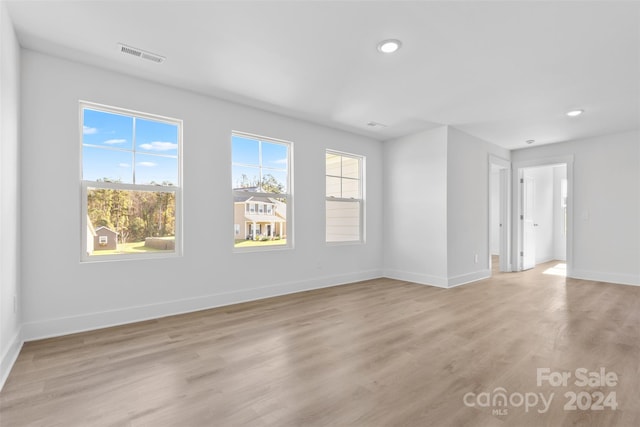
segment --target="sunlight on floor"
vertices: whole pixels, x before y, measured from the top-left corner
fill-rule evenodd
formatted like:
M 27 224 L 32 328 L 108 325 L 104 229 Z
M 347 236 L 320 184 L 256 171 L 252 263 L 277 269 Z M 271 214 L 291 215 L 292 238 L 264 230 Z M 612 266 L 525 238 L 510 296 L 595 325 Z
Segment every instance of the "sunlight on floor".
M 545 270 L 543 274 L 553 275 L 566 277 L 566 263 L 559 263 L 554 266 Z

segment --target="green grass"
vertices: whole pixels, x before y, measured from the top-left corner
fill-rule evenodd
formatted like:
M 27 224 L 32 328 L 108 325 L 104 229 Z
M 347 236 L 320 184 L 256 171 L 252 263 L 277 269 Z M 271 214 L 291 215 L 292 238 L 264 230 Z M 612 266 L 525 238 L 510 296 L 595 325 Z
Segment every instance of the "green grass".
M 233 246 L 237 248 L 242 247 L 254 247 L 269 246 L 282 245 L 286 245 L 286 239 L 281 239 L 279 240 L 256 241 L 250 240 L 235 240 L 235 245 Z
M 164 252 L 174 252 L 174 250 L 161 250 L 153 248 L 147 247 L 146 248 L 144 240 L 139 242 L 130 242 L 123 244 L 118 244 L 118 248 L 115 250 L 94 250 L 92 256 L 104 255 L 123 254 L 139 253 Z

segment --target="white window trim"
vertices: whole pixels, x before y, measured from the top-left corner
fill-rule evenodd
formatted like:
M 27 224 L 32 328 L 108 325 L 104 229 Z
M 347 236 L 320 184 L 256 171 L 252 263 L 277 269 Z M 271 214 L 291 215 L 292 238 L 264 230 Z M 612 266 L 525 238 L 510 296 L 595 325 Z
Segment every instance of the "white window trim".
M 235 203 L 235 196 L 240 195 L 254 197 L 268 197 L 285 199 L 286 203 L 286 244 L 280 244 L 260 246 L 240 247 L 235 247 L 235 234 L 232 235 L 232 251 L 235 253 L 243 253 L 277 251 L 286 251 L 294 249 L 294 211 L 293 207 L 294 183 L 293 176 L 294 172 L 293 157 L 294 144 L 290 141 L 271 137 L 267 137 L 240 131 L 232 131 L 230 142 L 231 143 L 233 136 L 248 138 L 270 143 L 284 144 L 288 146 L 287 155 L 287 164 L 288 170 L 286 187 L 288 193 L 268 193 L 231 190 L 231 201 Z M 232 157 L 233 155 L 233 150 L 231 148 L 230 153 L 232 169 L 233 165 Z M 256 209 L 251 213 L 257 213 Z
M 82 262 L 109 262 L 123 260 L 134 260 L 181 257 L 183 253 L 182 192 L 183 120 L 116 107 L 85 101 L 79 101 L 79 128 L 80 144 L 79 169 L 81 188 L 81 236 L 80 249 Z M 133 116 L 140 118 L 163 122 L 178 126 L 178 185 L 171 186 L 149 185 L 92 181 L 84 180 L 82 175 L 83 171 L 83 112 L 84 108 L 110 113 Z M 87 191 L 88 187 L 95 188 L 138 191 L 163 192 L 171 192 L 175 194 L 175 248 L 173 252 L 130 254 L 91 255 L 87 254 L 87 219 L 88 215 L 87 198 Z
M 364 177 L 366 176 L 366 157 L 363 155 L 330 149 L 325 149 L 325 160 L 326 154 L 330 154 L 358 159 L 360 164 L 358 181 L 359 179 L 361 198 L 357 199 L 353 198 L 341 198 L 330 196 L 326 196 L 326 186 L 325 189 L 325 216 L 326 214 L 326 201 L 349 202 L 359 202 L 360 207 L 359 224 L 359 234 L 360 238 L 357 240 L 333 241 L 326 241 L 326 216 L 325 219 L 325 245 L 330 246 L 357 245 L 361 245 L 366 243 L 366 199 L 366 185 Z M 327 175 L 325 170 L 325 183 L 326 181 L 326 176 L 339 177 L 334 175 Z M 340 176 L 341 179 L 356 179 L 354 178 L 345 178 Z

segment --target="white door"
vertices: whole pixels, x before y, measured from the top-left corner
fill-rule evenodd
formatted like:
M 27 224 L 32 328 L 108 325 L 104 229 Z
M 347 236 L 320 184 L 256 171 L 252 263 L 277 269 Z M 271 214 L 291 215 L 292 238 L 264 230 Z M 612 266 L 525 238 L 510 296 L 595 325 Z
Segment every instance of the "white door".
M 535 180 L 531 177 L 525 176 L 523 180 L 523 206 L 522 210 L 523 220 L 523 227 L 522 264 L 522 270 L 532 269 L 535 265 L 535 245 L 534 222 L 533 214 L 534 208 Z

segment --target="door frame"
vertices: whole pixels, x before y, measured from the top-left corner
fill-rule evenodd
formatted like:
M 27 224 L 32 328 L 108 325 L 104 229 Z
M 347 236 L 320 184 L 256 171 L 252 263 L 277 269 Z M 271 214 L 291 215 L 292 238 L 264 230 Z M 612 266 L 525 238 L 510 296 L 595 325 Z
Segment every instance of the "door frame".
M 514 271 L 522 271 L 523 261 L 521 254 L 523 250 L 523 234 L 524 230 L 522 216 L 523 197 L 524 197 L 522 178 L 524 173 L 524 169 L 528 168 L 544 166 L 566 165 L 567 171 L 567 224 L 566 247 L 566 254 L 567 276 L 571 278 L 573 267 L 573 225 L 574 221 L 573 208 L 573 169 L 574 155 L 561 156 L 535 159 L 513 163 L 512 184 L 513 193 L 512 216 L 512 223 L 514 227 L 512 250 L 511 259 L 515 260 L 514 265 Z
M 522 270 L 534 268 L 536 264 L 536 253 L 535 224 L 531 217 L 535 210 L 536 186 L 536 182 L 534 178 L 526 174 L 526 169 L 519 169 L 518 174 L 523 196 L 520 205 L 521 213 L 522 217 L 520 222 L 522 227 L 522 248 L 520 254 L 520 259 L 522 262 Z M 544 168 L 547 166 L 541 166 Z
M 499 179 L 499 215 L 501 219 L 501 226 L 499 232 L 499 272 L 512 272 L 511 253 L 510 247 L 511 243 L 511 217 L 510 213 L 511 201 L 511 161 L 493 155 L 489 155 L 489 166 L 488 183 L 489 195 L 488 199 L 490 202 L 491 192 L 491 174 L 494 167 L 500 170 Z M 487 242 L 489 258 L 489 271 L 492 271 L 491 244 L 491 223 L 492 213 L 491 204 L 489 201 L 488 205 L 488 225 Z

